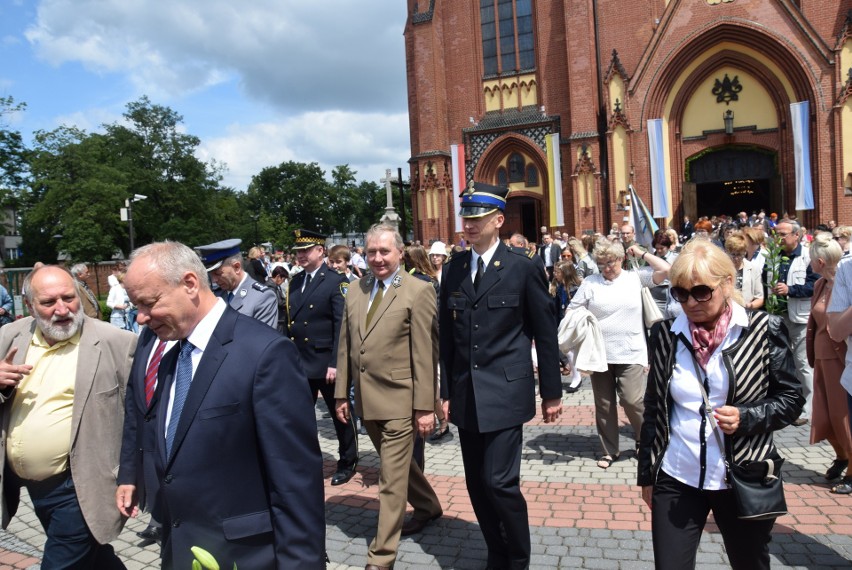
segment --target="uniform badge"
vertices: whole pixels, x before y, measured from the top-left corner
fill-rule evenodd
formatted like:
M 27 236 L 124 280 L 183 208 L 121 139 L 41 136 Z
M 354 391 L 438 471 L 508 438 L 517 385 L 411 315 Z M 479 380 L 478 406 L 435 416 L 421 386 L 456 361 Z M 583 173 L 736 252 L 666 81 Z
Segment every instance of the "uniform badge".
M 371 288 L 372 288 L 375 282 L 375 278 L 371 273 L 366 279 L 366 285 Z
M 240 292 L 240 297 L 245 298 L 247 295 L 247 290 L 245 289 L 241 289 Z
M 395 288 L 399 288 L 402 280 L 400 275 L 396 275 L 392 281 L 392 286 Z
M 349 282 L 347 281 L 339 284 L 339 288 L 341 295 L 345 298 L 347 295 L 349 286 Z
M 499 260 L 497 260 L 493 262 L 494 267 L 500 267 L 501 263 Z

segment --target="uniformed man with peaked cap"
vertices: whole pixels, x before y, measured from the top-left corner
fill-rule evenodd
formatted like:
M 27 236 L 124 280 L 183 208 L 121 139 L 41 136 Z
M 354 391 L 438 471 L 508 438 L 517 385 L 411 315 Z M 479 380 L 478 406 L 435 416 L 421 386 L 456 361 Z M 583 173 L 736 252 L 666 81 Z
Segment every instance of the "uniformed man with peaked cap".
M 288 334 L 299 350 L 303 367 L 309 382 L 315 405 L 320 392 L 334 423 L 335 430 L 339 445 L 339 458 L 336 471 L 331 478 L 331 485 L 341 485 L 350 480 L 354 474 L 358 461 L 357 438 L 353 421 L 342 422 L 336 417 L 334 395 L 336 375 L 338 344 L 345 298 L 349 283 L 345 276 L 329 268 L 324 262 L 326 236 L 310 230 L 296 229 L 294 247 L 297 263 L 303 270 L 291 278 L 287 297 Z
M 475 182 L 463 193 L 461 203 L 464 236 L 472 249 L 454 255 L 444 268 L 439 306 L 441 393 L 447 418 L 458 427 L 468 493 L 488 549 L 487 566 L 497 568 L 529 568 L 531 545 L 526 502 L 519 486 L 523 424 L 536 416 L 536 383 L 542 399 L 541 408 L 545 423 L 555 421 L 561 413 L 561 378 L 559 370 L 556 316 L 543 272 L 539 263 L 508 248 L 500 239 L 508 188 Z M 535 377 L 531 353 L 533 340 L 538 354 L 538 383 Z
M 237 311 L 267 324 L 273 328 L 277 328 L 277 297 L 271 288 L 252 279 L 243 269 L 243 259 L 240 249 L 241 239 L 229 239 L 196 248 L 212 280 L 219 288 L 216 294 Z

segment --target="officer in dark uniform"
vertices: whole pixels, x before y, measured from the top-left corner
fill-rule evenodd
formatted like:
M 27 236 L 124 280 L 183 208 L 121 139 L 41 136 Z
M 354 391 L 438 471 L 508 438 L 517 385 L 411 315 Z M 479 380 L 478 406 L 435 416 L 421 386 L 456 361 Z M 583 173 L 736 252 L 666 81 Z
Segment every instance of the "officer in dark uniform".
M 520 466 L 524 423 L 533 418 L 536 412 L 536 384 L 531 353 L 532 341 L 536 343 L 542 414 L 546 423 L 555 421 L 561 413 L 561 382 L 555 311 L 540 262 L 508 248 L 499 238 L 508 189 L 476 182 L 462 195 L 463 234 L 472 249 L 454 255 L 444 268 L 439 306 L 441 393 L 447 418 L 458 427 L 468 492 L 488 549 L 487 566 L 497 568 L 529 568 L 531 550 L 527 506 L 520 489 Z
M 345 298 L 349 283 L 345 276 L 329 268 L 323 261 L 325 249 L 326 236 L 307 230 L 295 230 L 295 249 L 297 262 L 304 269 L 290 279 L 287 299 L 288 321 L 288 334 L 299 349 L 303 366 L 316 404 L 317 394 L 321 393 L 333 421 L 339 445 L 339 457 L 337 469 L 331 480 L 332 485 L 342 485 L 353 477 L 358 460 L 357 441 L 353 420 L 346 423 L 338 421 L 336 413 L 334 395 L 338 343 Z
M 277 297 L 271 288 L 252 279 L 243 269 L 243 259 L 240 250 L 241 239 L 229 239 L 196 248 L 212 280 L 219 288 L 215 291 L 216 295 L 222 298 L 237 311 L 267 324 L 273 328 L 277 328 Z

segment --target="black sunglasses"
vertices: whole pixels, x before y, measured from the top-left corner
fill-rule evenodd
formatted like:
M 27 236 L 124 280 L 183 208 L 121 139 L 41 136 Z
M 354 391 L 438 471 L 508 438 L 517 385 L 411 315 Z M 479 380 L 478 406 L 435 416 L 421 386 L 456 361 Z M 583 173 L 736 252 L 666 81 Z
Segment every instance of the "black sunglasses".
M 689 290 L 681 287 L 671 287 L 670 290 L 672 297 L 680 303 L 686 303 L 690 295 L 698 302 L 706 302 L 710 300 L 715 289 L 705 285 L 698 285 Z

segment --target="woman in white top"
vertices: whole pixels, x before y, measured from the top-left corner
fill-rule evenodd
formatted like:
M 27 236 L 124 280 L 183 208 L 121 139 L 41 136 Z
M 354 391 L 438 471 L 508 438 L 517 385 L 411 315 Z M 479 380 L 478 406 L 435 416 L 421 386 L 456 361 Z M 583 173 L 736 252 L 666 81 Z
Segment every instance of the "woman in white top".
M 130 305 L 129 297 L 121 282 L 125 274 L 120 273 L 117 275 L 109 275 L 108 280 L 110 288 L 107 301 L 107 306 L 112 310 L 110 316 L 110 323 L 118 328 L 126 330 L 128 329 L 127 325 L 126 312 Z
M 732 235 L 725 241 L 725 250 L 732 261 L 737 272 L 735 284 L 735 289 L 742 294 L 744 307 L 749 310 L 755 310 L 764 306 L 764 294 L 760 271 L 746 258 L 747 252 L 746 239 L 741 235 Z
M 606 349 L 608 371 L 591 373 L 591 379 L 595 403 L 596 425 L 603 451 L 597 465 L 606 470 L 619 456 L 619 429 L 616 399 L 617 394 L 638 439 L 642 421 L 645 384 L 645 368 L 648 364 L 645 332 L 642 314 L 641 287 L 657 285 L 666 280 L 670 266 L 666 261 L 633 245 L 627 251 L 634 257 L 642 257 L 648 265 L 637 271 L 625 271 L 621 268 L 626 252 L 621 244 L 601 239 L 595 246 L 592 255 L 601 273 L 585 277 L 568 308 L 586 307 L 598 320 Z

